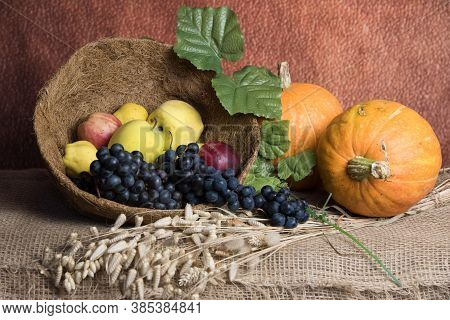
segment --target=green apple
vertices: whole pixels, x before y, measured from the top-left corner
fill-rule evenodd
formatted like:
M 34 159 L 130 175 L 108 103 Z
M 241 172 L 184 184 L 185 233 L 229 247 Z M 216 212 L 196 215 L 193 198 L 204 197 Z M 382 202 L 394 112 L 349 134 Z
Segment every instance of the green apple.
M 164 145 L 165 145 L 163 132 L 151 126 L 146 120 L 132 120 L 123 125 L 115 131 L 109 142 L 109 147 L 116 143 L 118 143 L 122 145 L 126 151 L 130 152 L 135 151 L 140 151 L 144 156 L 144 160 L 147 162 L 153 162 L 158 156 L 164 152 Z
M 147 121 L 155 128 L 160 128 L 163 130 L 165 137 L 165 149 L 175 149 L 180 145 L 198 141 L 203 131 L 204 127 L 201 117 L 197 110 L 186 102 L 175 100 L 169 100 L 162 104 L 154 111 L 150 114 Z

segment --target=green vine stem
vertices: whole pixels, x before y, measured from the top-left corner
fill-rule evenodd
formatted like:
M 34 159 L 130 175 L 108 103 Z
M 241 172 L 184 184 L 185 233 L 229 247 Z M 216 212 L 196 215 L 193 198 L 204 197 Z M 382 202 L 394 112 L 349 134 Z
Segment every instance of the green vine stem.
M 351 240 L 372 258 L 386 273 L 391 279 L 393 283 L 399 287 L 402 287 L 402 285 L 398 278 L 394 275 L 390 269 L 383 263 L 383 261 L 368 248 L 359 240 L 355 236 L 348 232 L 329 220 L 324 210 L 331 197 L 331 193 L 322 209 L 319 213 L 309 208 L 307 210 L 308 214 L 313 218 L 318 221 L 326 225 L 330 226 L 339 232 L 346 236 Z

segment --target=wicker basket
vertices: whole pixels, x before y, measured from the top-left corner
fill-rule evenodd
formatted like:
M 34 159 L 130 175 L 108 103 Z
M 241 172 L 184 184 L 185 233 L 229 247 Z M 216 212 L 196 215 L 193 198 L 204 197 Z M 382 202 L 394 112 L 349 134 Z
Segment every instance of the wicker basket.
M 179 59 L 173 51 L 171 46 L 148 39 L 122 39 L 118 38 L 101 40 L 87 45 L 78 50 L 41 91 L 34 116 L 34 127 L 40 152 L 57 184 L 71 204 L 83 213 L 114 219 L 121 213 L 125 213 L 129 218 L 137 214 L 143 214 L 147 222 L 164 216 L 178 214 L 180 210 L 171 211 L 143 209 L 124 205 L 97 197 L 81 190 L 66 176 L 62 159 L 65 145 L 76 140 L 76 127 L 90 114 L 97 111 L 112 113 L 121 105 L 127 102 L 136 102 L 146 107 L 150 112 L 166 100 L 177 99 L 185 101 L 195 106 L 202 116 L 205 128 L 201 141 L 219 140 L 232 145 L 241 155 L 242 160 L 240 178 L 243 179 L 257 155 L 259 144 L 260 134 L 257 121 L 254 117 L 242 115 L 231 117 L 220 104 L 210 83 L 213 73 L 199 71 L 186 60 Z

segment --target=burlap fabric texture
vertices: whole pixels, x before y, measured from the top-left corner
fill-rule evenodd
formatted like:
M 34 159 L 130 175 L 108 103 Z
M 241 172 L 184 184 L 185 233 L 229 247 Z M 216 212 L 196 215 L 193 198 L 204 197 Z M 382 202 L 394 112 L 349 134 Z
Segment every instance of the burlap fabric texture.
M 241 156 L 241 167 L 240 180 L 244 178 L 257 155 L 259 149 L 260 131 L 256 118 L 242 114 L 231 117 L 219 102 L 211 85 L 212 72 L 203 72 L 196 69 L 189 61 L 178 58 L 171 46 L 148 39 L 102 39 L 87 45 L 78 50 L 41 91 L 34 117 L 34 126 L 39 148 L 46 165 L 63 193 L 70 203 L 82 213 L 104 217 L 114 218 L 123 212 L 129 217 L 143 213 L 145 220 L 156 219 L 169 214 L 163 210 L 153 210 L 151 215 L 145 214 L 148 210 L 123 205 L 97 197 L 81 190 L 66 176 L 62 158 L 66 144 L 76 141 L 76 127 L 93 112 L 101 112 L 112 113 L 125 103 L 134 102 L 143 105 L 150 112 L 167 100 L 176 99 L 185 101 L 195 106 L 201 115 L 205 128 L 200 141 L 220 141 L 230 144 Z
M 363 228 L 353 232 L 387 264 L 404 285 L 400 289 L 390 282 L 384 272 L 361 251 L 340 234 L 330 234 L 308 239 L 273 254 L 239 283 L 208 287 L 202 298 L 207 299 L 450 299 L 450 204 L 437 196 L 431 196 L 437 208 L 402 217 L 389 224 Z M 0 239 L 1 243 L 0 264 L 0 299 L 119 299 L 119 289 L 108 287 L 106 278 L 97 278 L 92 282 L 86 281 L 71 297 L 55 289 L 50 280 L 39 273 L 39 261 L 45 246 L 53 247 L 64 242 L 70 232 L 76 231 L 84 235 L 90 225 L 104 228 L 109 221 L 102 219 L 95 220 L 80 215 L 69 207 L 45 170 L 34 169 L 25 171 L 0 171 Z M 448 172 L 441 174 L 440 180 L 450 177 Z

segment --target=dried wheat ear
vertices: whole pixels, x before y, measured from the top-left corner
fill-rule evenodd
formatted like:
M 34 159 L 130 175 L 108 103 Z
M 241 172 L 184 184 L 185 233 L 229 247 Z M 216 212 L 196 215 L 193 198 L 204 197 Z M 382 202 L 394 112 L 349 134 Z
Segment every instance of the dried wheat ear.
M 100 232 L 96 227 L 89 228 L 88 236 L 81 237 L 76 233 L 71 233 L 65 243 L 56 252 L 47 247 L 44 251 L 41 273 L 51 277 L 56 287 L 64 288 L 68 294 L 73 294 L 78 286 L 88 277 L 94 281 L 97 273 L 102 272 L 107 274 L 110 286 L 119 288 L 124 298 L 133 299 L 198 299 L 208 285 L 220 285 L 228 281 L 246 285 L 251 272 L 272 253 L 288 246 L 294 246 L 301 240 L 338 232 L 332 228 L 317 221 L 311 220 L 293 229 L 285 229 L 267 226 L 268 220 L 258 217 L 256 213 L 245 211 L 236 214 L 222 208 L 210 208 L 203 210 L 194 210 L 188 203 L 183 216 L 167 217 L 143 226 L 143 217 L 134 216 L 135 227 L 124 228 L 127 219 L 124 214 L 119 215 L 112 227 Z M 337 223 L 348 231 L 371 226 L 383 225 L 394 222 L 401 216 L 415 213 L 416 206 L 420 212 L 421 206 L 428 206 L 429 196 L 405 214 L 380 221 L 368 218 L 351 218 L 340 208 L 333 206 L 341 215 L 326 210 L 329 219 Z M 444 199 L 449 181 L 445 180 L 435 191 Z
M 244 271 L 252 271 L 260 260 L 260 256 L 269 252 L 281 244 L 280 229 L 265 226 L 266 219 L 248 217 L 249 213 L 238 216 L 226 210 L 214 208 L 203 210 L 195 210 L 188 204 L 185 208 L 184 216 L 165 217 L 147 225 L 142 225 L 143 221 L 141 215 L 134 218 L 135 227 L 124 228 L 127 221 L 126 215 L 121 214 L 112 227 L 101 232 L 95 227 L 89 228 L 89 236 L 81 237 L 75 233 L 71 233 L 62 248 L 54 252 L 47 247 L 44 253 L 43 265 L 46 269 L 43 273 L 50 274 L 56 287 L 63 287 L 68 294 L 74 293 L 79 285 L 87 278 L 95 278 L 99 272 L 107 273 L 110 286 L 119 288 L 124 298 L 133 299 L 139 298 L 168 299 L 198 299 L 208 285 L 219 285 L 229 281 L 239 281 L 239 276 L 244 276 Z

